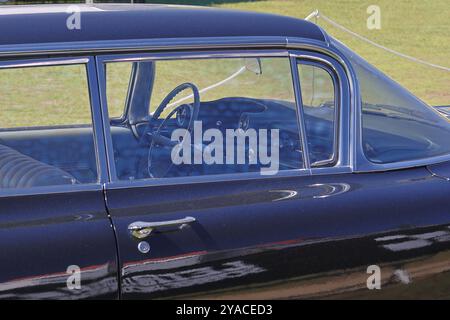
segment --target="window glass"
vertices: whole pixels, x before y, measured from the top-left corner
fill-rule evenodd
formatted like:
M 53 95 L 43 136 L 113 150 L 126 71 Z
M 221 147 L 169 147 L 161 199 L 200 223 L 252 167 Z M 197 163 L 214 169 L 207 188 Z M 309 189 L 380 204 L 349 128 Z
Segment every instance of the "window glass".
M 332 163 L 335 150 L 335 132 L 336 120 L 335 91 L 333 78 L 329 72 L 319 65 L 301 62 L 298 66 L 305 123 L 309 155 L 312 166 L 322 165 Z
M 175 60 L 157 61 L 155 71 L 155 80 L 153 85 L 151 109 L 152 113 L 168 92 L 183 82 L 191 82 L 200 88 L 207 89 L 201 95 L 203 101 L 217 100 L 226 97 L 244 97 L 260 99 L 273 99 L 294 102 L 293 87 L 290 75 L 290 66 L 287 59 L 283 58 L 257 59 L 211 59 L 189 60 Z M 258 75 L 258 60 L 263 68 L 262 73 Z
M 111 63 L 106 65 L 106 91 L 108 103 L 108 110 L 110 118 L 121 118 L 124 112 L 130 79 L 132 66 L 130 63 Z
M 6 128 L 63 125 L 86 124 L 91 123 L 90 105 L 85 67 L 80 65 L 59 66 L 26 68 L 0 69 L 0 82 L 2 115 L 0 119 L 0 128 Z
M 401 161 L 420 159 L 450 153 L 450 126 L 447 120 L 434 110 L 397 83 L 385 75 L 339 42 L 333 40 L 334 44 L 346 54 L 355 70 L 359 84 L 362 102 L 362 137 L 363 149 L 367 158 L 371 161 L 377 163 L 389 163 Z
M 253 172 L 258 172 L 263 175 L 276 174 L 279 170 L 298 169 L 303 167 L 301 148 L 289 58 L 238 58 L 161 60 L 135 63 L 137 83 L 133 84 L 133 96 L 135 100 L 131 100 L 131 128 L 113 123 L 111 128 L 117 174 L 120 179 L 132 179 L 176 177 Z M 178 92 L 172 90 L 184 83 L 185 89 Z M 199 94 L 199 100 L 193 97 L 196 90 Z M 146 116 L 139 116 L 146 107 Z
M 54 185 L 68 185 L 93 182 L 97 181 L 97 174 L 93 135 L 89 92 L 85 65 L 64 65 L 39 67 L 0 69 L 0 139 L 0 188 L 23 188 Z

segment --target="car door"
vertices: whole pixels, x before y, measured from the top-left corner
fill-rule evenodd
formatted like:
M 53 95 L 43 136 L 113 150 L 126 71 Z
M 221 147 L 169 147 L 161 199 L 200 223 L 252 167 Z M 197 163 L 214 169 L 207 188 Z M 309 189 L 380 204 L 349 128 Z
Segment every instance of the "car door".
M 2 97 L 0 128 L 0 209 L 0 299 L 59 299 L 118 298 L 116 245 L 113 230 L 105 207 L 102 183 L 106 177 L 102 132 L 93 128 L 101 125 L 94 59 L 88 57 L 74 58 L 53 58 L 0 62 L 0 93 Z
M 244 150 L 248 163 L 183 164 L 168 176 L 140 178 L 142 167 L 137 159 L 147 147 L 140 136 L 139 143 L 127 123 L 106 122 L 111 180 L 106 187 L 107 207 L 114 224 L 118 241 L 122 298 L 238 298 L 268 299 L 324 296 L 357 290 L 366 290 L 367 268 L 375 264 L 382 266 L 439 252 L 449 244 L 435 242 L 424 250 L 396 250 L 391 242 L 445 229 L 448 222 L 437 210 L 425 215 L 426 209 L 441 205 L 449 186 L 447 181 L 431 176 L 426 167 L 375 174 L 353 174 L 349 166 L 349 84 L 342 67 L 329 57 L 310 52 L 260 52 L 252 53 L 233 53 L 232 68 L 223 52 L 214 61 L 214 54 L 209 52 L 207 62 L 197 53 L 194 58 L 190 55 L 108 56 L 99 58 L 99 79 L 103 89 L 107 88 L 104 63 L 129 63 L 134 60 L 148 64 L 136 65 L 134 79 L 149 73 L 151 85 L 132 83 L 132 88 L 152 88 L 152 95 L 142 91 L 140 97 L 153 96 L 146 104 L 157 105 L 173 87 L 187 81 L 199 85 L 199 92 L 247 66 L 245 59 L 252 58 L 252 67 L 230 82 L 220 93 L 203 94 L 200 104 L 203 128 L 221 129 L 222 124 L 245 131 L 253 128 L 279 131 L 278 142 L 268 138 L 270 147 L 275 146 L 279 152 L 279 170 L 273 174 L 263 174 L 262 167 L 250 163 L 250 154 L 259 153 L 251 147 L 250 138 Z M 103 111 L 107 114 L 108 102 L 114 99 L 102 90 Z M 172 68 L 186 72 L 173 82 L 166 80 L 175 74 Z M 391 204 L 407 195 L 412 202 L 401 201 L 394 209 Z M 163 131 L 177 128 L 175 117 Z M 163 160 L 167 153 L 161 152 L 156 155 Z M 134 109 L 131 98 L 126 110 Z M 208 74 L 208 81 L 201 82 L 204 74 Z M 429 196 L 419 202 L 419 194 Z M 131 95 L 140 96 L 131 89 Z M 146 120 L 141 125 L 148 128 Z

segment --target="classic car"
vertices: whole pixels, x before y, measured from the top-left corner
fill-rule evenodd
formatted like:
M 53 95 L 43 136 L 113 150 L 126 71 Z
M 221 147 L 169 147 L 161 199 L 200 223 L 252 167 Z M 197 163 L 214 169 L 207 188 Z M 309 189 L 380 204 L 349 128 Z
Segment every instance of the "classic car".
M 101 299 L 208 298 L 221 299 L 363 298 L 450 298 L 450 126 L 447 119 L 311 22 L 277 15 L 188 6 L 95 4 L 71 6 L 63 5 L 3 6 L 0 11 L 0 299 Z

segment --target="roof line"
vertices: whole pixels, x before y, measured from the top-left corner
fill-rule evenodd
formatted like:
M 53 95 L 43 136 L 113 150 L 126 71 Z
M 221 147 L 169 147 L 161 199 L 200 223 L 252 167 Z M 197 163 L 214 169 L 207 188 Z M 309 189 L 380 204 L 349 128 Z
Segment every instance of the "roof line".
M 286 48 L 288 45 L 288 37 L 280 37 L 246 36 L 244 37 L 220 37 L 182 38 L 152 39 L 116 40 L 101 40 L 66 42 L 35 44 L 13 45 L 0 45 L 0 56 L 21 56 L 73 53 L 88 53 L 93 52 L 100 53 L 115 52 L 138 51 L 177 50 L 198 50 L 221 49 L 229 49 L 246 47 L 249 48 L 266 48 L 270 47 L 277 48 Z M 309 39 L 297 38 L 308 43 L 319 43 L 323 45 L 323 42 Z

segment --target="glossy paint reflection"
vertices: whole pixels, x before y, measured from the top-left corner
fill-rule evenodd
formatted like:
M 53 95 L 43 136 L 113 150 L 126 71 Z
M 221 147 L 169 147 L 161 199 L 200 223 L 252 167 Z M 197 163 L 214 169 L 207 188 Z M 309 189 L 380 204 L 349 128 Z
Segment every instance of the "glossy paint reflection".
M 117 263 L 114 235 L 105 209 L 103 195 L 101 190 L 95 191 L 72 192 L 24 196 L 2 197 L 0 201 L 2 212 L 0 219 L 0 232 L 1 236 L 0 251 L 1 270 L 0 277 L 0 299 L 68 299 L 91 298 L 118 298 Z M 66 272 L 72 264 L 80 268 L 80 288 L 69 289 L 67 282 L 71 273 Z
M 450 261 L 445 253 L 450 250 L 450 244 L 447 240 L 449 211 L 444 204 L 450 188 L 450 182 L 433 176 L 424 167 L 412 170 L 373 174 L 350 174 L 304 177 L 285 177 L 256 180 L 169 186 L 142 187 L 138 193 L 126 189 L 110 190 L 108 199 L 112 217 L 117 227 L 122 262 L 122 280 L 123 298 L 284 298 L 326 297 L 350 291 L 366 290 L 367 267 L 373 264 L 380 265 L 384 273 L 383 284 L 386 290 L 397 283 L 394 274 L 398 269 L 413 274 L 413 284 L 418 270 L 429 270 L 420 274 L 424 278 L 447 272 Z M 141 254 L 126 228 L 133 221 L 162 221 L 182 218 L 193 215 L 197 221 L 184 230 L 155 233 L 147 239 L 152 249 L 148 254 Z M 415 261 L 424 264 L 417 269 L 408 266 Z M 436 268 L 435 259 L 443 259 Z

